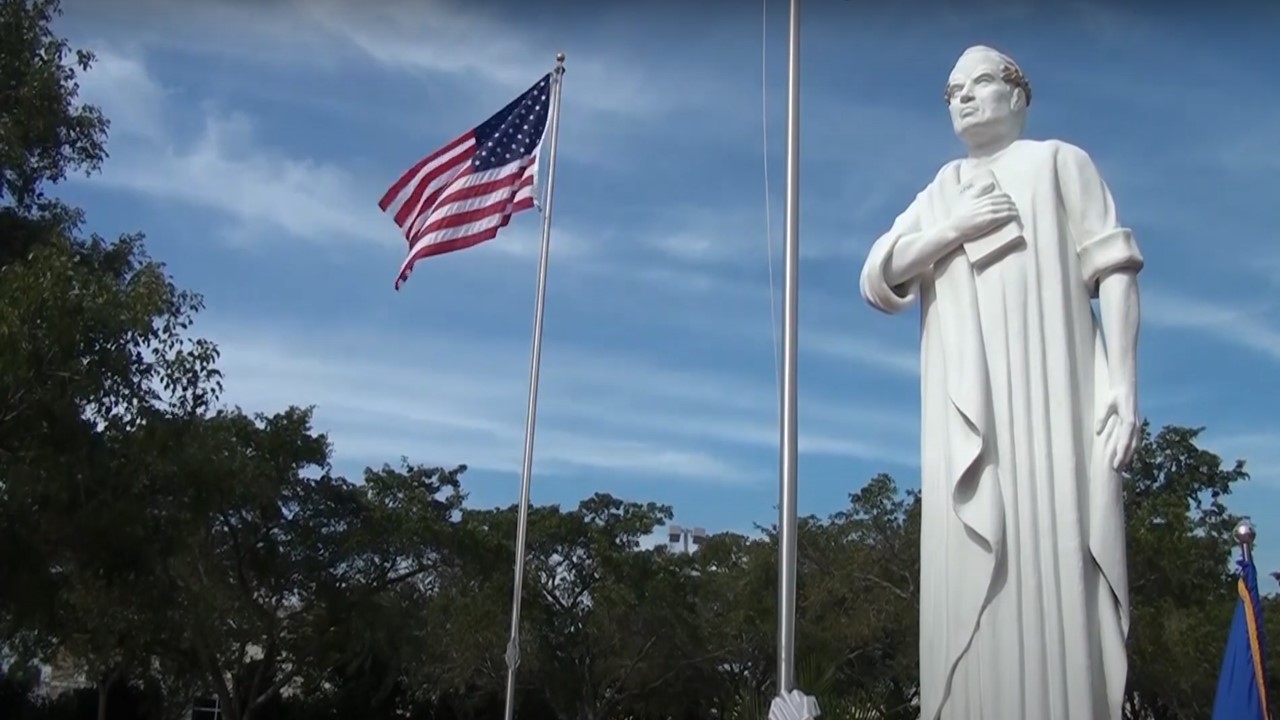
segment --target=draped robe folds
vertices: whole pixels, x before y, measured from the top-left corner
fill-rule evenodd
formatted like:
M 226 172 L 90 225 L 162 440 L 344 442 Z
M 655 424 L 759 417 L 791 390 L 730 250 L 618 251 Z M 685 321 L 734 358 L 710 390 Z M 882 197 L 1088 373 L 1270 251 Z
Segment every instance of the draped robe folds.
M 1111 271 L 1140 271 L 1144 261 L 1130 231 L 1119 226 L 1110 192 L 1085 151 L 1064 142 L 1020 140 L 993 157 L 949 162 L 873 246 L 861 275 L 861 294 L 875 309 L 899 313 L 918 300 L 921 304 L 922 506 L 920 629 L 921 720 L 1120 720 L 1127 669 L 1129 605 L 1121 478 L 1109 465 L 1095 429 L 1111 393 L 1106 348 L 1091 304 L 1101 279 Z M 900 240 L 947 222 L 960 200 L 960 185 L 977 166 L 988 167 L 1018 207 L 1026 241 L 975 270 L 961 246 L 903 286 L 891 287 L 885 277 L 886 264 Z

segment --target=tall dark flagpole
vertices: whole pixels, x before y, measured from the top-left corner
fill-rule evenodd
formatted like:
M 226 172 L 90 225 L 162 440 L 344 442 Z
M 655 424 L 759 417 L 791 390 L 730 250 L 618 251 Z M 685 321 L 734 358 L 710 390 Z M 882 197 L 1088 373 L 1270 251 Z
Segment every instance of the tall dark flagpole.
M 783 343 L 782 386 L 780 433 L 780 465 L 777 681 L 778 696 L 770 708 L 770 720 L 801 720 L 818 717 L 819 710 L 815 700 L 795 689 L 795 645 L 798 506 L 798 398 L 797 394 L 799 263 L 799 53 L 800 14 L 799 0 L 791 0 L 790 4 L 786 195 L 785 204 Z
M 559 53 L 553 74 L 549 126 L 548 168 L 535 305 L 535 311 L 530 363 L 528 394 L 515 555 L 510 634 L 506 654 L 507 674 L 504 720 L 513 720 L 515 703 L 517 670 L 519 662 L 519 644 L 520 616 L 523 584 L 535 430 L 548 262 L 549 255 L 562 83 L 565 57 L 564 53 Z

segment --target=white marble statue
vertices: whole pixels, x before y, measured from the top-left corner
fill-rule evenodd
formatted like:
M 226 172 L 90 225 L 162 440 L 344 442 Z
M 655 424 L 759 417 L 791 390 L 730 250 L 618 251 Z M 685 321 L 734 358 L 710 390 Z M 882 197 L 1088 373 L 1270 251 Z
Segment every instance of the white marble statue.
M 1013 60 L 986 46 L 965 50 L 952 71 L 944 93 L 955 130 L 969 155 L 946 164 L 871 249 L 859 282 L 864 300 L 884 313 L 899 313 L 918 301 L 921 307 L 922 501 L 920 668 L 922 720 L 1120 720 L 1127 669 L 1125 643 L 1130 615 L 1120 472 L 1130 460 L 1139 434 L 1136 394 L 1136 350 L 1139 319 L 1137 276 L 1144 262 L 1130 231 L 1119 224 L 1110 192 L 1087 153 L 1066 142 L 1021 139 L 1032 90 Z M 1090 299 L 1100 300 L 1096 317 Z

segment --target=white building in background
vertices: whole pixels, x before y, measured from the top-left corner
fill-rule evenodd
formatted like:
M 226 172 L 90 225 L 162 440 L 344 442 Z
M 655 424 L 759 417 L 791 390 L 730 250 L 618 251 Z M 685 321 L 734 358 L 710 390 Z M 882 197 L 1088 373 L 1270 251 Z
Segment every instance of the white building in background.
M 36 697 L 45 698 L 52 698 L 64 693 L 95 686 L 75 666 L 66 653 L 59 653 L 51 663 L 38 662 L 33 665 L 38 674 L 33 692 Z M 0 653 L 0 656 L 6 669 L 16 659 L 9 653 Z
M 69 692 L 94 688 L 96 684 L 85 675 L 64 652 L 60 652 L 52 663 L 35 663 L 38 674 L 33 692 L 34 697 L 40 699 L 52 699 Z M 222 720 L 223 716 L 219 698 L 215 695 L 196 697 L 192 702 L 190 720 Z M 10 653 L 0 651 L 0 661 L 6 668 L 14 659 Z

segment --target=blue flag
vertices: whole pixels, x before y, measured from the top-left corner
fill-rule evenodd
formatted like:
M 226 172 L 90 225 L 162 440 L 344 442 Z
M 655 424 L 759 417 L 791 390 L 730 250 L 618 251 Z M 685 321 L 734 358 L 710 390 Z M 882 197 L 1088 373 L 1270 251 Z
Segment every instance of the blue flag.
M 1239 561 L 1240 575 L 1237 586 L 1239 599 L 1223 659 L 1213 712 L 1213 720 L 1271 720 L 1273 709 L 1266 689 L 1265 638 L 1256 568 L 1249 558 Z

